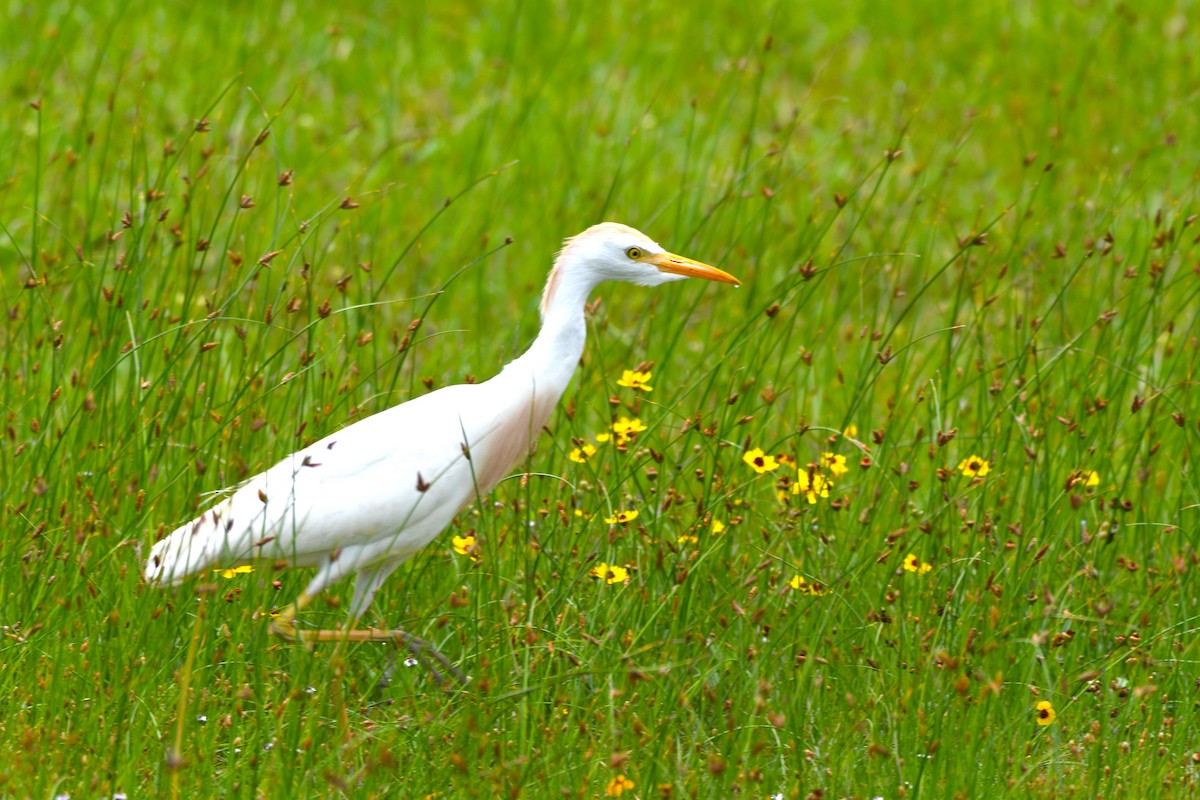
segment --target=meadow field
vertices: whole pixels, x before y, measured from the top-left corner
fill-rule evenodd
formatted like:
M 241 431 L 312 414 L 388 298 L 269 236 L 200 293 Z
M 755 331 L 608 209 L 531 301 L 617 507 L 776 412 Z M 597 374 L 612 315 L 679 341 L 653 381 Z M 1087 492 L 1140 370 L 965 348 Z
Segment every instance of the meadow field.
M 669 798 L 1157 797 L 1195 794 L 1200 777 L 1200 488 L 1191 466 L 1200 431 L 1200 196 L 1200 19 L 1191 3 L 703 3 L 165 3 L 8 3 L 0 20 L 0 685 L 0 798 L 580 797 Z M 668 249 L 723 268 L 744 284 L 602 285 L 588 307 L 589 343 L 574 380 L 527 461 L 390 579 L 363 621 L 429 638 L 471 679 L 446 687 L 387 644 L 293 645 L 269 635 L 269 621 L 310 579 L 304 570 L 215 571 L 163 590 L 140 574 L 151 544 L 238 482 L 338 428 L 442 385 L 489 378 L 533 340 L 541 284 L 563 239 L 605 219 L 637 226 Z M 345 623 L 348 582 L 304 610 L 299 625 L 333 627 Z

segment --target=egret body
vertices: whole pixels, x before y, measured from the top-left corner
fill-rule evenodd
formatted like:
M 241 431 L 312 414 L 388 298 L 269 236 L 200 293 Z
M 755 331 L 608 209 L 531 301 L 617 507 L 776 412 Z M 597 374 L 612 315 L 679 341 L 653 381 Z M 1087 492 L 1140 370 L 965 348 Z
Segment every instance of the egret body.
M 147 581 L 168 585 L 213 567 L 229 567 L 262 560 L 318 569 L 298 600 L 277 616 L 271 630 L 282 637 L 307 641 L 380 640 L 420 642 L 399 630 L 298 630 L 294 614 L 327 587 L 352 573 L 357 577 L 349 615 L 352 623 L 365 612 L 383 582 L 401 563 L 433 540 L 468 503 L 490 491 L 527 453 L 568 384 L 582 355 L 586 336 L 584 306 L 596 285 L 613 279 L 650 287 L 692 276 L 737 285 L 739 281 L 723 271 L 668 252 L 639 231 L 617 223 L 601 223 L 566 241 L 547 279 L 541 303 L 542 329 L 528 350 L 485 383 L 450 385 L 363 419 L 296 452 L 240 485 L 233 493 L 154 545 L 144 570 Z

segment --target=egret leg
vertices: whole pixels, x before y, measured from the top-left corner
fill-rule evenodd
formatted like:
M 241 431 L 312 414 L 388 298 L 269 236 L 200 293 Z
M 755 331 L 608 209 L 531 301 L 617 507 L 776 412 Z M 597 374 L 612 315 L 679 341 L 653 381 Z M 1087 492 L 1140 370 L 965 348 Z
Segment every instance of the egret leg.
M 317 597 L 327 587 L 346 576 L 354 569 L 352 558 L 341 558 L 340 555 L 327 557 L 320 566 L 316 574 L 294 602 L 273 616 L 270 632 L 288 641 L 303 640 L 295 624 L 297 614 Z
M 374 628 L 341 630 L 337 629 L 302 630 L 297 627 L 295 618 L 299 611 L 309 604 L 315 596 L 306 592 L 299 595 L 296 601 L 279 612 L 270 625 L 271 633 L 288 641 L 300 641 L 310 648 L 321 642 L 391 642 L 398 648 L 405 647 L 418 662 L 432 673 L 437 684 L 444 685 L 446 678 L 429 659 L 430 657 L 461 685 L 466 685 L 468 679 L 448 658 L 429 642 L 399 629 L 390 630 Z
M 299 636 L 299 632 L 296 626 L 296 614 L 311 602 L 314 596 L 302 592 L 294 602 L 278 612 L 273 618 L 269 629 L 271 633 L 288 641 L 295 641 Z
M 384 582 L 399 566 L 403 559 L 380 562 L 359 570 L 355 582 L 355 588 L 350 606 L 349 615 L 352 621 L 359 619 L 370 605 Z
M 391 642 L 398 648 L 402 647 L 408 650 L 418 662 L 432 673 L 437 684 L 445 684 L 446 678 L 428 658 L 433 659 L 451 677 L 461 685 L 467 685 L 468 679 L 450 660 L 428 641 L 399 629 L 390 630 L 374 628 L 341 630 L 337 629 L 302 630 L 296 628 L 294 614 L 312 599 L 302 594 L 295 603 L 283 610 L 271 625 L 270 632 L 288 641 L 300 641 L 310 648 L 321 642 Z

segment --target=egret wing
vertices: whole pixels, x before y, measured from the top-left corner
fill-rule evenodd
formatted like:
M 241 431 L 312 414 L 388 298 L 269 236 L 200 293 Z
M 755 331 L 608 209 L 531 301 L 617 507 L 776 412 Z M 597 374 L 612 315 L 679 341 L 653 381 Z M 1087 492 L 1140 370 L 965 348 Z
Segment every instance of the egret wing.
M 174 581 L 215 564 L 228 565 L 256 559 L 285 559 L 294 565 L 314 565 L 341 548 L 389 539 L 396 551 L 415 551 L 430 540 L 474 494 L 473 466 L 464 456 L 463 442 L 486 436 L 487 422 L 474 409 L 481 385 L 453 385 L 366 418 L 295 453 L 243 484 L 237 491 L 155 545 L 146 574 L 160 581 Z

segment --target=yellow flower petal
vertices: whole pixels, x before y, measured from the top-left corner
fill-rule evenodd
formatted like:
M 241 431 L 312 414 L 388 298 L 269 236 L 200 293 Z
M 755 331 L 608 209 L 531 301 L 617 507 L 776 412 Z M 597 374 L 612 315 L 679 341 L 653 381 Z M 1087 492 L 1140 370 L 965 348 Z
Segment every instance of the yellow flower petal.
M 774 456 L 766 454 L 761 448 L 756 448 L 746 452 L 743 456 L 743 461 L 760 475 L 777 469 L 779 465 Z
M 833 483 L 822 475 L 817 474 L 812 476 L 812 484 L 807 493 L 807 499 L 810 504 L 817 504 L 818 497 L 823 498 L 829 498 L 829 489 Z
M 586 463 L 597 452 L 597 448 L 590 443 L 586 443 L 581 447 L 573 449 L 569 456 L 570 460 L 577 463 Z
M 617 381 L 617 385 L 647 392 L 652 391 L 652 387 L 646 383 L 652 378 L 652 373 L 648 371 L 642 372 L 631 370 L 623 370 L 622 378 Z
M 804 494 L 809 504 L 816 504 L 819 498 L 828 498 L 830 489 L 833 485 L 832 481 L 820 474 L 810 475 L 807 469 L 800 469 L 797 474 L 797 479 L 792 485 L 792 493 L 798 495 Z
M 822 596 L 828 591 L 824 585 L 818 582 L 809 582 L 802 576 L 798 574 L 789 580 L 788 584 L 792 590 L 812 596 Z
M 452 546 L 455 553 L 468 556 L 473 560 L 478 561 L 479 555 L 476 539 L 474 535 L 469 534 L 463 537 L 457 536 L 452 537 Z
M 924 575 L 934 569 L 930 563 L 920 561 L 915 554 L 911 553 L 905 557 L 903 564 L 903 570 L 920 575 Z
M 988 461 L 975 455 L 971 455 L 960 462 L 958 468 L 962 475 L 968 477 L 982 477 L 987 475 L 990 471 L 990 465 Z
M 603 562 L 590 570 L 591 575 L 602 580 L 609 585 L 617 583 L 625 583 L 628 577 L 628 572 L 626 568 L 616 565 L 610 565 Z
M 605 790 L 606 796 L 613 797 L 618 797 L 626 791 L 635 788 L 635 783 L 622 774 L 619 774 L 610 781 Z
M 622 416 L 620 419 L 612 424 L 612 431 L 617 437 L 617 444 L 621 445 L 625 444 L 639 433 L 648 429 L 639 418 L 630 419 Z
M 828 468 L 830 472 L 834 477 L 838 477 L 850 471 L 846 464 L 846 458 L 844 455 L 827 452 L 821 454 L 820 461 L 821 466 Z

